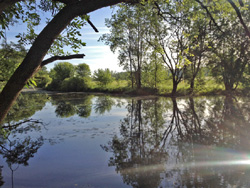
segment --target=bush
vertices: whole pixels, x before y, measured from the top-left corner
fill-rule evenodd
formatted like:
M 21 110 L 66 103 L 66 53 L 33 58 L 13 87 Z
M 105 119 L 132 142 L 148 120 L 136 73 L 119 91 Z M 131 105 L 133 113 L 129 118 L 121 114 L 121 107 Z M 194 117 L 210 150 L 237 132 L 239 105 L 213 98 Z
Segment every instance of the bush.
M 67 78 L 64 80 L 63 81 L 61 85 L 61 90 L 64 91 L 84 91 L 88 90 L 89 86 L 90 80 L 87 78 L 71 77 L 73 78 Z
M 94 75 L 93 77 L 95 81 L 99 82 L 100 85 L 102 85 L 106 86 L 114 80 L 114 77 L 113 79 L 112 74 L 110 70 L 108 69 L 102 70 L 104 69 L 99 69 L 96 71 L 94 71 Z

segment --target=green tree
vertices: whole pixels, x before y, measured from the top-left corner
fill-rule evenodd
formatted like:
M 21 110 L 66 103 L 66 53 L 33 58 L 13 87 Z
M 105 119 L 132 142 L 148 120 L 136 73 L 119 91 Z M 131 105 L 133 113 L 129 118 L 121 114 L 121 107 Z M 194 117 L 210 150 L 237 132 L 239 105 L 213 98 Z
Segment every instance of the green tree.
M 25 49 L 22 45 L 18 45 L 11 42 L 10 44 L 3 42 L 5 43 L 2 43 L 0 51 L 0 80 L 3 81 L 8 81 L 11 76 L 22 61 L 26 54 L 27 53 Z
M 72 77 L 74 74 L 74 67 L 71 63 L 67 62 L 63 62 L 56 64 L 54 68 L 51 71 L 51 75 L 53 79 L 59 80 L 63 81 L 64 79 Z
M 142 79 L 145 86 L 157 89 L 159 88 L 159 84 L 164 83 L 164 82 L 167 78 L 167 71 L 163 64 L 162 59 L 156 52 L 153 52 L 150 57 L 150 61 L 144 69 Z
M 184 70 L 189 62 L 187 58 L 186 59 L 186 54 L 189 53 L 187 45 L 188 41 L 184 36 L 185 30 L 185 24 L 188 20 L 186 13 L 190 5 L 185 1 L 169 1 L 161 4 L 161 11 L 169 13 L 166 17 L 163 15 L 158 17 L 158 19 L 151 23 L 151 29 L 149 34 L 148 41 L 154 51 L 161 56 L 162 60 L 167 68 L 170 72 L 173 86 L 171 94 L 172 96 L 176 95 L 178 85 L 181 81 L 183 77 Z
M 186 53 L 185 57 L 191 62 L 187 65 L 187 66 L 184 73 L 185 75 L 185 80 L 187 80 L 190 86 L 189 91 L 190 95 L 194 92 L 195 84 L 196 81 L 201 82 L 196 85 L 200 85 L 204 84 L 204 77 L 201 76 L 201 71 L 202 67 L 206 66 L 208 61 L 208 57 L 207 56 L 210 48 L 209 43 L 211 43 L 211 38 L 209 38 L 209 34 L 211 34 L 211 27 L 209 27 L 209 24 L 210 20 L 207 16 L 205 11 L 199 9 L 199 4 L 195 3 L 191 5 L 195 11 L 196 9 L 196 11 L 189 14 L 189 18 L 190 18 L 186 24 L 186 27 L 184 36 L 187 38 L 188 42 L 187 46 L 188 48 L 189 53 Z
M 218 81 L 223 83 L 225 87 L 226 91 L 233 91 L 238 87 L 239 83 L 243 81 L 244 72 L 247 65 L 250 59 L 250 50 L 249 46 L 250 42 L 250 39 L 245 37 L 245 33 L 242 29 L 241 25 L 237 20 L 237 15 L 233 14 L 234 10 L 230 9 L 221 18 L 217 18 L 217 21 L 221 23 L 223 31 L 223 36 L 219 31 L 214 31 L 213 40 L 209 65 L 212 70 L 213 75 Z M 249 21 L 250 13 L 248 9 L 242 9 L 242 16 L 245 20 Z
M 123 69 L 130 72 L 130 77 L 132 84 L 132 89 L 134 86 L 134 80 L 137 88 L 141 88 L 142 84 L 142 76 L 143 68 L 147 61 L 147 43 L 145 39 L 147 29 L 148 25 L 146 18 L 145 20 L 146 14 L 146 10 L 149 10 L 148 6 L 146 7 L 141 5 L 131 6 L 124 4 L 122 4 L 116 12 L 116 13 L 112 15 L 111 19 L 107 19 L 106 22 L 107 27 L 111 30 L 110 34 L 104 34 L 100 39 L 110 46 L 110 47 L 113 52 L 118 51 L 119 55 L 118 58 L 121 66 L 123 66 Z
M 106 86 L 114 80 L 113 76 L 112 78 L 112 73 L 108 68 L 104 70 L 103 69 L 99 69 L 95 71 L 94 70 L 93 78 L 94 80 L 99 82 L 99 83 L 104 85 L 105 86 Z
M 84 91 L 88 90 L 90 83 L 90 82 L 89 78 L 73 77 L 68 78 L 64 79 L 60 85 L 60 90 L 64 91 L 68 91 L 75 92 Z
M 75 70 L 76 72 L 76 76 L 79 77 L 83 77 L 87 78 L 90 77 L 91 73 L 89 65 L 85 64 L 87 63 L 83 63 L 78 65 L 77 65 Z
M 61 88 L 62 82 L 67 78 L 73 77 L 75 69 L 73 65 L 71 63 L 67 62 L 61 62 L 57 64 L 56 64 L 54 68 L 50 70 L 50 77 L 53 79 L 51 83 L 48 87 L 49 89 L 54 90 L 60 90 Z
M 52 79 L 49 75 L 49 72 L 48 72 L 46 67 L 43 67 L 35 74 L 34 79 L 37 85 L 37 87 L 46 88 L 48 85 L 49 84 L 51 83 Z

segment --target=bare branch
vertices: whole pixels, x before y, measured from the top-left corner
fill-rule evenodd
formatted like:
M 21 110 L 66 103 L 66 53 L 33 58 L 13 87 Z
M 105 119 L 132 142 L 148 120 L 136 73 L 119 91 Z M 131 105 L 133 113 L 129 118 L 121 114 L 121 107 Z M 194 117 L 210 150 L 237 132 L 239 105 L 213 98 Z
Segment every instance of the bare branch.
M 88 18 L 87 21 L 94 30 L 94 31 L 98 33 L 99 31 L 98 30 L 94 25 Z
M 41 67 L 42 67 L 57 60 L 64 60 L 73 59 L 80 58 L 84 58 L 85 54 L 73 54 L 75 55 L 63 56 L 54 56 L 43 61 L 42 60 Z

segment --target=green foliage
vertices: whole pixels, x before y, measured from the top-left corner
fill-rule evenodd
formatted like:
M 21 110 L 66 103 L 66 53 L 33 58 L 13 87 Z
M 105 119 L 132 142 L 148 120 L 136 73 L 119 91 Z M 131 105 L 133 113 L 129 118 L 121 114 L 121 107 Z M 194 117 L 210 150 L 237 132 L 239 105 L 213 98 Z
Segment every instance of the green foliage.
M 51 83 L 51 84 L 48 85 L 48 89 L 53 90 L 60 90 L 62 82 L 64 81 L 64 79 L 72 77 L 74 74 L 75 69 L 73 65 L 71 63 L 67 62 L 60 62 L 59 64 L 58 62 L 50 72 L 49 74 L 52 79 L 53 79 Z
M 61 82 L 60 90 L 65 91 L 76 91 L 76 92 L 80 91 L 84 91 L 88 90 L 90 81 L 90 79 L 86 78 L 74 77 L 70 77 L 72 78 L 68 78 L 64 79 L 62 83 Z
M 33 94 L 31 95 L 27 94 L 23 93 L 25 94 L 21 94 L 15 103 L 12 107 L 7 116 L 5 119 L 4 123 L 17 122 L 20 120 L 28 118 L 33 115 L 36 111 L 41 110 L 44 106 L 47 100 L 47 95 L 43 94 Z
M 100 40 L 105 42 L 105 44 L 109 45 L 112 52 L 118 51 L 118 58 L 120 66 L 125 70 L 130 73 L 130 78 L 132 85 L 135 83 L 137 88 L 140 88 L 142 84 L 142 75 L 143 67 L 146 66 L 148 54 L 148 44 L 146 40 L 147 36 L 148 26 L 148 21 L 146 18 L 151 16 L 150 7 L 145 4 L 145 6 L 140 4 L 132 6 L 125 4 L 121 4 L 116 12 L 110 19 L 106 19 L 106 26 L 112 31 L 108 34 L 104 34 L 100 39 Z
M 45 88 L 51 83 L 52 79 L 49 75 L 49 73 L 46 68 L 47 67 L 42 67 L 42 69 L 37 72 L 34 77 L 34 79 L 37 85 L 37 87 L 41 88 Z
M 51 90 L 72 91 L 87 91 L 90 86 L 91 81 L 90 76 L 91 72 L 89 67 L 87 64 L 83 63 L 76 66 L 75 66 L 68 62 L 62 62 L 57 64 L 56 64 L 54 68 L 52 69 L 51 70 L 49 74 L 52 79 L 52 82 L 48 85 L 47 89 Z
M 72 76 L 73 76 L 74 72 L 74 67 L 71 63 L 67 62 L 60 62 L 62 63 L 57 63 L 51 71 L 51 77 L 54 79 L 63 81 L 63 80 Z
M 75 73 L 76 71 L 76 76 L 79 77 L 83 77 L 87 78 L 91 76 L 91 73 L 89 65 L 88 65 L 84 63 L 77 65 L 76 68 Z
M 104 69 L 99 69 L 96 71 L 94 71 L 93 78 L 95 81 L 99 82 L 100 85 L 104 85 L 105 86 L 112 82 L 115 79 L 112 76 L 112 74 L 110 70 L 108 69 L 102 70 Z
M 112 72 L 112 76 L 117 80 L 128 80 L 129 78 L 129 74 L 131 73 L 127 72 Z
M 18 66 L 19 66 L 26 54 L 26 50 L 25 49 L 22 45 L 18 45 L 13 43 L 8 44 L 6 43 L 2 43 L 2 47 L 0 50 L 0 80 L 3 81 L 8 81 L 10 77 L 14 72 Z

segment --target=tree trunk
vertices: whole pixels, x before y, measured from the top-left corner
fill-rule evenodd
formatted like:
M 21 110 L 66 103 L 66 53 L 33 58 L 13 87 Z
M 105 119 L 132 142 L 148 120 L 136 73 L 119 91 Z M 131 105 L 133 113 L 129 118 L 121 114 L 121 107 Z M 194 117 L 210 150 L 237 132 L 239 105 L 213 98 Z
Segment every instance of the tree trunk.
M 194 78 L 192 78 L 190 84 L 189 94 L 193 94 L 194 88 Z
M 134 78 L 133 74 L 133 71 L 132 66 L 133 60 L 131 56 L 131 52 L 129 49 L 129 53 L 130 65 L 130 73 L 132 85 L 132 90 L 134 87 L 134 81 L 133 76 Z
M 233 91 L 233 84 L 232 84 L 229 82 L 230 83 L 224 82 L 225 88 L 225 90 L 229 92 Z
M 2 122 L 10 108 L 27 82 L 32 76 L 32 75 L 38 71 L 41 66 L 41 63 L 44 57 L 55 40 L 62 31 L 75 17 L 86 14 L 93 11 L 103 7 L 110 6 L 121 2 L 125 2 L 127 0 L 93 0 L 89 1 L 87 0 L 83 0 L 76 3 L 65 6 L 52 20 L 43 30 L 38 36 L 21 64 L 14 73 L 10 79 L 7 83 L 0 95 L 0 123 Z
M 140 89 L 141 89 L 141 70 L 139 68 L 138 73 L 138 83 L 137 88 Z
M 173 86 L 171 96 L 175 96 L 177 91 L 177 88 L 178 84 L 174 78 L 173 79 Z

